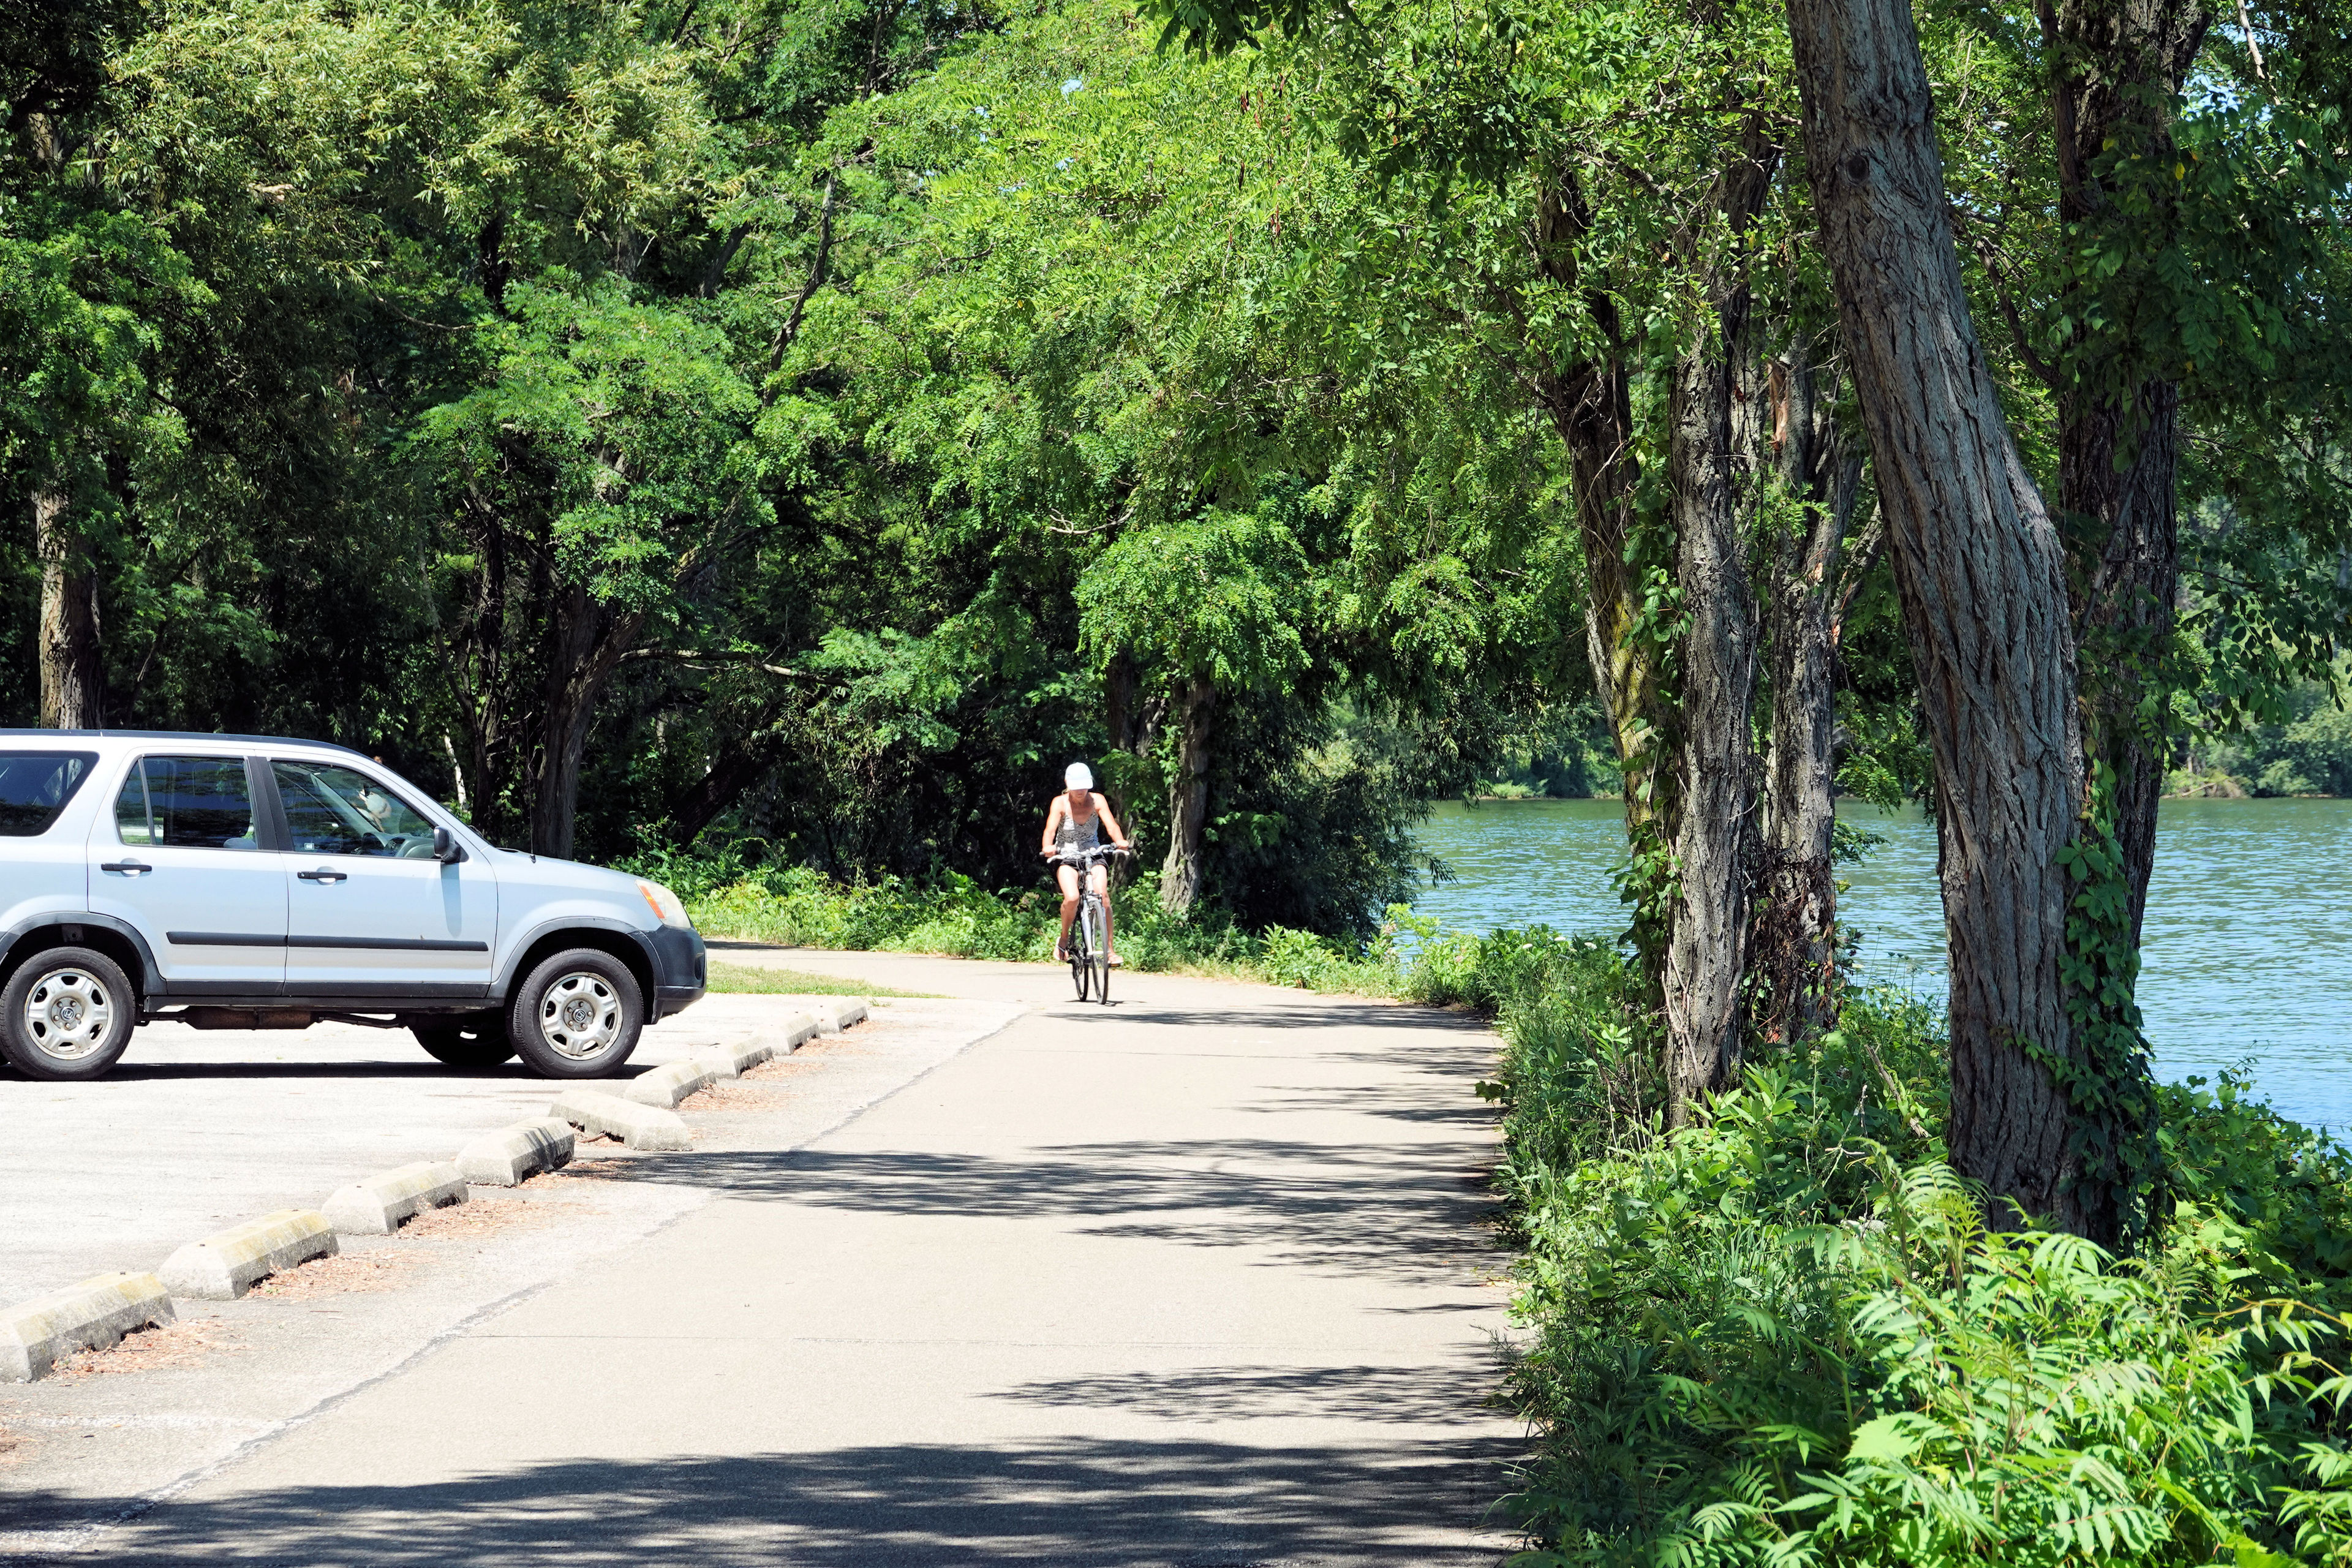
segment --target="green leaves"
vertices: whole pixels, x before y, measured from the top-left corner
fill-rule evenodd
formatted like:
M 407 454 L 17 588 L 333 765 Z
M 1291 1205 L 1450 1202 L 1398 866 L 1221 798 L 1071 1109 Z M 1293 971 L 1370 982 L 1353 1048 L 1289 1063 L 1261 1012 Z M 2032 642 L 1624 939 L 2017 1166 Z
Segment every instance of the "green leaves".
M 183 439 L 175 413 L 154 391 L 158 321 L 178 310 L 203 308 L 208 294 L 158 226 L 135 214 L 79 208 L 42 192 L 27 199 L 0 191 L 0 466 L 33 476 L 36 482 L 75 488 L 90 482 L 89 470 L 110 452 L 125 457 L 152 457 Z
M 1081 577 L 1076 593 L 1086 648 L 1098 666 L 1126 648 L 1177 676 L 1203 675 L 1229 692 L 1275 687 L 1304 670 L 1307 657 L 1297 612 L 1308 583 L 1307 563 L 1295 537 L 1279 522 L 1213 510 L 1199 517 L 1127 532 L 1103 552 Z
M 413 442 L 460 515 L 485 502 L 539 523 L 556 571 L 602 601 L 642 614 L 677 614 L 673 602 L 716 542 L 715 530 L 741 517 L 757 476 L 757 453 L 743 443 L 757 397 L 729 364 L 723 338 L 681 311 L 642 300 L 616 281 L 590 282 L 554 273 L 511 289 L 512 318 L 488 326 L 485 384 L 456 401 L 425 412 Z

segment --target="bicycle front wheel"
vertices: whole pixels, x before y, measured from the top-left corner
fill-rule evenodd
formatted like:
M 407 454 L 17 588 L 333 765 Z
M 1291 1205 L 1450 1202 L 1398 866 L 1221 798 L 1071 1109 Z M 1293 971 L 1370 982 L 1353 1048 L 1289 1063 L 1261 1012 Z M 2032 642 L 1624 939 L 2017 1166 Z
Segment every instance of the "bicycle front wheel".
M 1080 911 L 1086 927 L 1086 949 L 1093 972 L 1093 982 L 1097 1000 L 1105 1005 L 1108 1004 L 1109 947 L 1105 923 L 1105 909 L 1099 902 L 1090 900 Z M 1080 1000 L 1086 999 L 1082 984 Z
M 1081 1002 L 1087 1000 L 1092 972 L 1091 955 L 1087 943 L 1087 931 L 1082 908 L 1080 920 L 1075 922 L 1067 939 L 1067 949 L 1076 999 Z

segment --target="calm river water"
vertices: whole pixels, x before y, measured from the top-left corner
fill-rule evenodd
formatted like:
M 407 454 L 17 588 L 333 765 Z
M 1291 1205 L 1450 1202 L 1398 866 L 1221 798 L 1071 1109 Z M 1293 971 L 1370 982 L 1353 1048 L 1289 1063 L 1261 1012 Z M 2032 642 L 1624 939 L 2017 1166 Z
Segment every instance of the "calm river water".
M 2165 801 L 2146 930 L 2140 999 L 2160 1077 L 2176 1078 L 2251 1059 L 2260 1090 L 2288 1117 L 2352 1131 L 2352 800 Z M 1607 871 L 1623 857 L 1620 807 L 1612 801 L 1441 803 L 1417 836 L 1423 848 L 1450 866 L 1454 879 L 1424 892 L 1415 907 L 1452 927 L 1472 930 L 1543 923 L 1567 932 L 1615 935 L 1624 921 Z M 1891 817 L 1865 805 L 1841 808 L 1850 825 L 1887 839 L 1864 865 L 1840 868 L 1852 887 L 1841 900 L 1841 918 L 1863 930 L 1863 977 L 1941 996 L 1944 946 L 1933 828 L 1916 812 Z

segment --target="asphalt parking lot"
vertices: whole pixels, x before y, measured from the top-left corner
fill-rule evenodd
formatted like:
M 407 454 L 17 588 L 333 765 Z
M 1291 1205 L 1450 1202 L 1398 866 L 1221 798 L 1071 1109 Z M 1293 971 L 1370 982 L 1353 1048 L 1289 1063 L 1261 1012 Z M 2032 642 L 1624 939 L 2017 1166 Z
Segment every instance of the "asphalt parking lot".
M 120 1067 L 89 1083 L 37 1082 L 0 1068 L 0 1304 L 20 1301 L 105 1272 L 153 1269 L 181 1244 L 272 1210 L 315 1206 L 335 1188 L 405 1163 L 449 1159 L 470 1135 L 543 1114 L 559 1086 L 511 1062 L 490 1071 L 453 1070 L 427 1057 L 408 1033 L 328 1024 L 302 1031 L 202 1031 L 163 1022 L 141 1028 Z M 806 1005 L 793 996 L 716 994 L 646 1032 L 625 1077 L 660 1067 L 702 1043 L 746 1041 Z

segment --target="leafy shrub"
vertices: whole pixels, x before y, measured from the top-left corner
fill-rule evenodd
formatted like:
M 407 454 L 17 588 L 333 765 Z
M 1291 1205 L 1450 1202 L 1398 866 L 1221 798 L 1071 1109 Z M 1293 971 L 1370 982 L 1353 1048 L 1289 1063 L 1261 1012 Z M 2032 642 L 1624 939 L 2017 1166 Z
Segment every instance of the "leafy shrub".
M 1578 988 L 1589 983 L 1588 968 L 1595 963 L 1613 973 L 1617 965 L 1613 947 L 1596 939 L 1570 937 L 1544 926 L 1496 931 L 1483 938 L 1462 932 L 1440 932 L 1434 921 L 1415 919 L 1392 909 L 1391 921 L 1421 938 L 1409 981 L 1409 994 L 1418 1001 L 1474 1006 L 1508 1018 L 1515 1007 L 1536 1002 L 1555 990 Z
M 2352 1212 L 2352 1151 L 2328 1134 L 2296 1124 L 2252 1097 L 2250 1072 L 2241 1068 L 2222 1070 L 2211 1083 L 2201 1076 L 2159 1089 L 2160 1139 L 2170 1180 L 2179 1194 L 2243 1228 L 2248 1261 L 2266 1290 L 2297 1294 L 2342 1310 L 2352 1295 L 2352 1234 L 2345 1221 Z
M 1255 967 L 1266 978 L 1279 984 L 1310 988 L 1345 964 L 1345 959 L 1311 932 L 1274 926 L 1264 931 Z
M 928 888 L 896 878 L 842 883 L 807 868 L 748 865 L 738 853 L 690 857 L 650 848 L 625 865 L 627 869 L 665 881 L 682 896 L 698 928 L 713 937 L 831 949 L 915 952 L 1022 962 L 1049 962 L 1059 928 L 1059 897 L 1050 887 L 992 892 L 952 874 Z M 1159 906 L 1153 879 L 1149 876 L 1112 892 L 1116 943 L 1126 965 L 1144 972 L 1190 968 L 1323 990 L 1398 995 L 1406 982 L 1396 951 L 1397 919 L 1412 920 L 1400 905 L 1374 941 L 1357 948 L 1307 931 L 1274 927 L 1260 934 L 1244 930 L 1222 910 L 1202 909 L 1187 919 L 1171 916 Z
M 1986 1232 L 1979 1198 L 1943 1164 L 1944 1044 L 1935 1014 L 1914 999 L 1877 991 L 1853 995 L 1837 1031 L 1751 1069 L 1691 1126 L 1669 1133 L 1600 1111 L 1623 1051 L 1611 1013 L 1624 986 L 1598 965 L 1556 976 L 1554 993 L 1505 1012 L 1504 1097 L 1507 1151 L 1501 1175 L 1523 1244 L 1517 1311 L 1531 1333 L 1511 1371 L 1510 1393 L 1541 1434 L 1514 1504 L 1538 1543 L 1522 1564 L 1794 1564 L 2352 1563 L 2352 1462 L 2335 1435 L 2340 1324 L 2322 1310 L 2274 1299 L 2339 1291 L 2351 1164 L 2341 1147 L 2247 1100 L 2242 1075 L 2165 1090 L 2164 1133 L 2183 1194 L 2160 1247 L 2123 1262 L 2073 1237 Z

